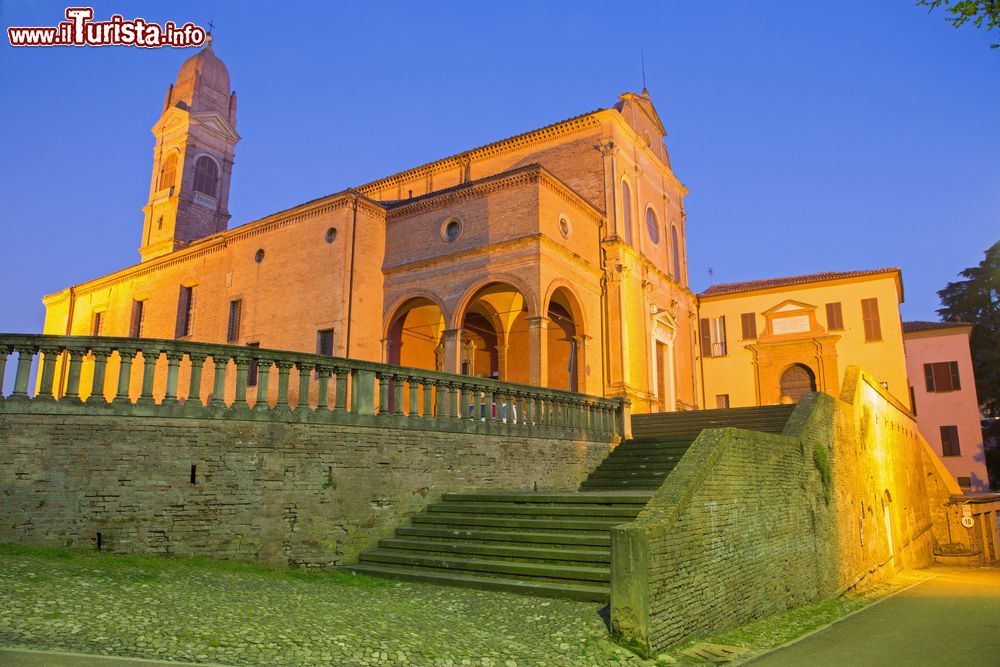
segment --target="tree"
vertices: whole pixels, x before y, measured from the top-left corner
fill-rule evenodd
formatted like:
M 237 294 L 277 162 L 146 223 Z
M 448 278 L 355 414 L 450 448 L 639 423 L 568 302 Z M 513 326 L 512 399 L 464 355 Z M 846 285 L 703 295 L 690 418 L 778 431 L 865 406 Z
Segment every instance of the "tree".
M 1000 418 L 1000 241 L 985 251 L 985 258 L 978 266 L 967 268 L 959 274 L 964 280 L 948 283 L 946 287 L 938 292 L 943 307 L 937 311 L 944 321 L 962 321 L 974 324 L 971 336 L 971 349 L 978 396 L 984 413 L 995 418 Z M 994 421 L 995 435 L 1000 435 L 1000 422 Z
M 942 6 L 950 16 L 946 19 L 956 28 L 971 22 L 977 28 L 985 27 L 987 32 L 996 29 L 1000 29 L 1000 0 L 917 0 L 917 6 L 927 6 L 930 11 Z M 989 48 L 999 48 L 1000 44 L 991 44 Z

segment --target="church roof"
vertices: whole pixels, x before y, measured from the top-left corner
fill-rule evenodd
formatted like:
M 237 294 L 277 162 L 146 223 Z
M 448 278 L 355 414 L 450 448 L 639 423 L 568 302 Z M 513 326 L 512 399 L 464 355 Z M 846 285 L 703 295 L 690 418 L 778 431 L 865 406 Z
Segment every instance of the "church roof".
M 843 272 L 828 272 L 741 282 L 713 285 L 698 295 L 702 297 L 712 297 L 745 292 L 764 290 L 808 283 L 822 282 L 892 273 L 899 274 L 901 269 L 894 267 L 870 270 Z M 902 302 L 902 290 L 900 286 L 900 299 Z
M 224 112 L 228 111 L 228 101 L 230 90 L 230 79 L 227 67 L 217 56 L 209 44 L 185 61 L 180 68 L 171 96 L 170 106 L 183 102 L 192 111 L 214 110 Z

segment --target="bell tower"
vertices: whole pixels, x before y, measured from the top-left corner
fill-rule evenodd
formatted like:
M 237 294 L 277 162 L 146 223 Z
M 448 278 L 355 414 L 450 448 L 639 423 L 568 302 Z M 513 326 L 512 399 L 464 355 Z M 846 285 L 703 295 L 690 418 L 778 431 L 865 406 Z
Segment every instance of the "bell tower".
M 215 55 L 210 42 L 206 47 L 183 63 L 174 84 L 168 87 L 161 116 L 152 129 L 155 139 L 152 177 L 148 202 L 143 209 L 144 223 L 140 251 L 143 262 L 183 248 L 195 241 L 226 230 L 229 218 L 228 201 L 235 145 L 241 139 L 235 130 L 236 94 L 230 91 L 228 70 L 222 61 Z

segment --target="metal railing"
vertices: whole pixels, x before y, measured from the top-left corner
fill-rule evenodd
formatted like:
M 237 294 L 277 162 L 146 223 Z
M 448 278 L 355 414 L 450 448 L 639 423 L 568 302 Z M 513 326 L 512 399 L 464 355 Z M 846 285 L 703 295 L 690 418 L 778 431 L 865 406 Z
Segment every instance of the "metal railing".
M 110 414 L 202 418 L 255 419 L 351 424 L 480 433 L 513 433 L 531 436 L 612 440 L 624 432 L 625 401 L 484 379 L 349 359 L 260 348 L 159 339 L 0 334 L 0 387 L 4 386 L 8 355 L 16 355 L 12 390 L 6 397 L 0 390 L 0 410 L 40 413 Z M 252 364 L 256 367 L 256 386 L 247 382 Z

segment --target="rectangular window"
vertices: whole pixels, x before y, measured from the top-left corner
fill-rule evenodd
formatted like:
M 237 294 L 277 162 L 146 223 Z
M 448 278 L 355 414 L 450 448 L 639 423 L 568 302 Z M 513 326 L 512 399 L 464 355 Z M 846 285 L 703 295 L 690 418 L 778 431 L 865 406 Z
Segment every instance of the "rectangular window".
M 831 331 L 839 331 L 844 330 L 842 307 L 840 302 L 826 303 L 826 311 L 827 329 Z
M 702 318 L 700 321 L 700 336 L 703 356 L 712 357 L 718 357 L 725 356 L 727 352 L 726 347 L 726 337 L 725 316 L 721 316 L 717 318 Z
M 745 340 L 755 340 L 757 337 L 756 318 L 755 313 L 741 313 L 742 337 Z
M 720 394 L 716 396 L 716 408 L 730 408 L 730 400 L 728 394 Z
M 326 329 L 317 331 L 317 354 L 327 356 L 333 356 L 334 346 L 334 329 Z
M 193 286 L 181 286 L 179 294 L 177 317 L 176 337 L 181 338 L 191 335 L 193 328 L 193 318 L 195 294 Z
M 257 359 L 251 359 L 248 370 L 247 383 L 248 388 L 257 386 L 258 380 L 258 371 L 259 363 Z M 258 342 L 247 344 L 247 348 L 260 348 L 260 343 Z
M 938 393 L 957 391 L 961 389 L 958 365 L 956 361 L 923 364 L 927 392 Z
M 227 342 L 233 343 L 238 341 L 240 334 L 241 313 L 242 307 L 242 300 L 234 300 L 230 302 L 229 315 L 227 334 Z
M 881 333 L 877 299 L 875 297 L 861 300 L 865 339 L 868 342 L 881 341 L 882 337 Z
M 948 425 L 946 426 L 941 426 L 940 430 L 943 456 L 961 456 L 957 425 Z
M 133 303 L 130 323 L 129 336 L 133 338 L 139 338 L 143 336 L 144 330 L 145 301 L 141 300 L 134 300 Z
M 914 387 L 909 385 L 909 391 L 911 406 L 912 415 L 917 416 L 917 410 Z
M 102 335 L 104 314 L 101 310 L 93 313 L 92 330 L 92 336 L 98 336 Z
M 967 488 L 971 487 L 972 485 L 971 477 L 967 476 L 960 476 L 956 478 L 960 487 Z

